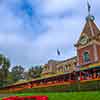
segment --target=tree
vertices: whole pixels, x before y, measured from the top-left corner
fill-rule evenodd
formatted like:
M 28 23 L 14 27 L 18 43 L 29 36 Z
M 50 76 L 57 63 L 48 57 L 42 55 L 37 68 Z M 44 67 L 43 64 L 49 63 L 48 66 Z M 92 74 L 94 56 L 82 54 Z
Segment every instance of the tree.
M 10 66 L 10 60 L 6 57 L 4 55 L 0 54 L 0 81 L 3 86 L 5 86 L 7 83 L 7 79 Z
M 34 68 L 32 67 L 30 68 L 29 68 L 28 72 L 28 76 L 31 78 L 35 77 L 34 76 Z
M 24 72 L 24 68 L 20 65 L 16 65 L 16 66 L 12 68 L 11 73 L 12 71 L 13 81 L 15 82 L 21 79 L 23 79 Z
M 10 66 L 10 62 L 8 58 L 4 58 L 4 63 L 2 68 L 4 73 L 4 79 L 6 80 L 7 79 L 9 70 L 8 70 Z
M 7 79 L 8 81 L 8 85 L 12 85 L 14 83 L 13 78 L 12 72 L 10 71 L 9 70 Z
M 42 68 L 41 66 L 34 66 L 36 67 L 32 67 L 28 70 L 28 74 L 30 78 L 36 78 L 41 76 Z
M 3 81 L 3 72 L 1 68 L 0 71 L 0 81 Z

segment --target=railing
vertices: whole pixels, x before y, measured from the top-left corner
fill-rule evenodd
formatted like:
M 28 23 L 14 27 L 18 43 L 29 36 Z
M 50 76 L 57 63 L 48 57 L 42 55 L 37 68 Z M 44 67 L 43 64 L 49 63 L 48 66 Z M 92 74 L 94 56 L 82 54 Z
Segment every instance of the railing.
M 21 91 L 25 89 L 32 88 L 32 89 L 39 88 L 44 88 L 56 86 L 64 85 L 71 86 L 73 84 L 74 85 L 75 84 L 79 87 L 81 86 L 79 85 L 86 83 L 94 81 L 99 81 L 100 83 L 99 79 L 100 81 L 100 78 L 94 78 L 96 79 L 86 80 L 75 80 L 63 81 L 57 82 L 57 81 L 45 83 L 46 84 L 35 84 L 32 86 L 25 85 L 25 87 L 17 87 L 11 88 L 4 90 L 7 91 L 12 92 Z M 67 89 L 67 88 L 66 87 L 66 89 Z

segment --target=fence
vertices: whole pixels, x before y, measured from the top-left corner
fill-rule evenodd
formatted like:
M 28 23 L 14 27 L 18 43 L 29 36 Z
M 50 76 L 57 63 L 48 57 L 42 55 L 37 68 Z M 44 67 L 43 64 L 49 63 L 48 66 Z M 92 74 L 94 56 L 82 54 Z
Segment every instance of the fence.
M 90 80 L 88 81 L 81 81 L 71 82 L 70 84 L 66 83 L 68 84 L 65 83 L 52 85 L 53 86 L 47 86 L 39 87 L 31 88 L 20 91 L 18 91 L 18 93 L 21 92 L 67 92 L 82 91 L 95 91 L 100 90 L 100 80 Z
M 17 93 L 24 92 L 62 92 L 60 91 L 65 92 L 80 91 L 95 91 L 100 90 L 100 79 L 94 79 L 90 80 L 86 80 L 78 81 L 80 80 L 67 82 L 56 83 L 50 84 L 46 84 L 35 86 L 32 88 L 27 88 L 21 89 L 17 88 L 13 89 L 2 89 L 1 88 L 0 93 L 5 93 L 10 92 L 8 93 L 15 92 L 19 92 Z

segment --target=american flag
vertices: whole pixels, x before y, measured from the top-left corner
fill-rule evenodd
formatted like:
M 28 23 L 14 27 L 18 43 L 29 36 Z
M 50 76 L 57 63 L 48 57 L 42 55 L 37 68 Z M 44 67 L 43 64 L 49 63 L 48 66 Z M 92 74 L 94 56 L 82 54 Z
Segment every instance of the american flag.
M 59 55 L 61 54 L 58 48 L 57 51 L 57 55 L 61 56 Z

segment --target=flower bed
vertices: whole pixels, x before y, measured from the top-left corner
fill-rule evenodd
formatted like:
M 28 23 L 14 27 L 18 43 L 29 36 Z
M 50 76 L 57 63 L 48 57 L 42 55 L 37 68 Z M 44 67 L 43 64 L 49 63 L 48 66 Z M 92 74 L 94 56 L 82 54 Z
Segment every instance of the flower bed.
M 4 100 L 48 100 L 48 97 L 46 96 L 26 96 L 22 97 L 16 96 L 12 96 L 10 97 L 1 99 Z

